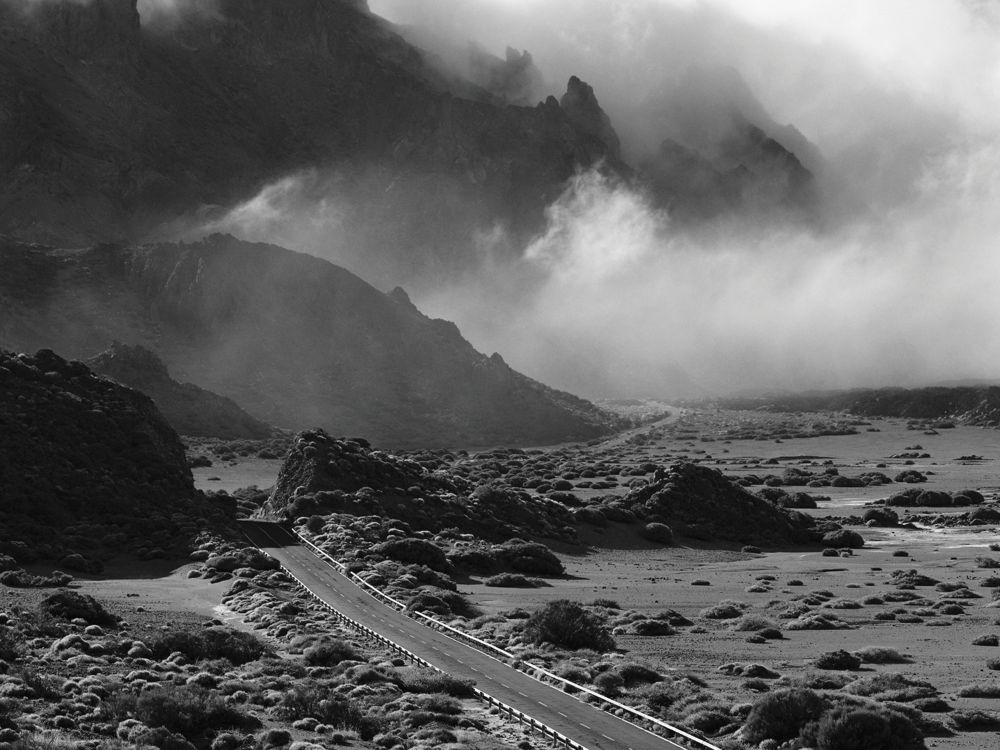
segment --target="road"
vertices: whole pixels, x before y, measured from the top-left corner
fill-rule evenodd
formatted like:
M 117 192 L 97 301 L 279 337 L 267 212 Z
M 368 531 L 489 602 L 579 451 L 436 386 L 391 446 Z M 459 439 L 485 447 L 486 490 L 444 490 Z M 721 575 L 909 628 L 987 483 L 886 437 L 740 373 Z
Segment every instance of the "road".
M 315 595 L 344 615 L 361 623 L 455 677 L 474 680 L 477 688 L 508 705 L 525 713 L 591 750 L 657 750 L 684 747 L 674 742 L 661 738 L 601 710 L 583 703 L 558 689 L 535 680 L 469 646 L 428 627 L 380 603 L 297 541 L 295 536 L 275 523 L 241 521 L 244 531 L 253 543 L 274 557 Z

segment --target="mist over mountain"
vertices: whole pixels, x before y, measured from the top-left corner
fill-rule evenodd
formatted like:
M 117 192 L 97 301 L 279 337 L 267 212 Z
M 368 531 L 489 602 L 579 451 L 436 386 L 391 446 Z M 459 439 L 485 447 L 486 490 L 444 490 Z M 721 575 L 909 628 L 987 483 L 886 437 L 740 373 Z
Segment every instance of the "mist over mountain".
M 987 283 L 998 261 L 992 247 L 998 226 L 998 22 L 990 4 L 960 2 L 767 4 L 646 0 L 621 5 L 594 0 L 557 1 L 329 0 L 0 0 L 0 232 L 16 240 L 58 246 L 198 240 L 215 231 L 287 247 L 333 261 L 384 290 L 404 284 L 421 310 L 456 322 L 477 349 L 500 352 L 518 371 L 586 396 L 691 395 L 762 388 L 829 388 L 994 377 L 999 355 L 989 336 L 1000 314 Z
M 112 341 L 149 343 L 177 377 L 231 398 L 260 420 L 283 427 L 323 426 L 339 434 L 363 436 L 385 446 L 435 446 L 550 443 L 593 438 L 616 426 L 615 419 L 582 399 L 551 389 L 512 370 L 497 353 L 488 357 L 474 350 L 452 323 L 423 316 L 400 288 L 385 295 L 342 268 L 322 260 L 269 245 L 247 243 L 216 234 L 199 243 L 131 247 L 107 244 L 80 250 L 60 250 L 7 242 L 0 245 L 0 255 L 6 272 L 0 278 L 0 341 L 4 347 L 22 350 L 50 347 L 80 360 L 103 350 Z M 150 391 L 168 403 L 173 396 L 159 375 Z M 107 355 L 94 361 L 113 375 L 119 371 Z

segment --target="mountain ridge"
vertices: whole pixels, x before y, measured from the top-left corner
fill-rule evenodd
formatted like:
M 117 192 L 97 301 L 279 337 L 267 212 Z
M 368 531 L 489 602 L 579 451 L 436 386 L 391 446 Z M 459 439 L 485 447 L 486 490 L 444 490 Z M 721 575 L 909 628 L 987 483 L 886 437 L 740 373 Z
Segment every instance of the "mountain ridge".
M 0 328 L 0 343 L 7 348 L 30 349 L 48 346 L 80 359 L 106 348 L 111 340 L 147 342 L 181 378 L 231 398 L 264 422 L 290 428 L 321 426 L 339 434 L 361 434 L 384 445 L 477 445 L 550 443 L 594 438 L 621 423 L 585 400 L 550 388 L 512 370 L 499 355 L 487 356 L 476 351 L 449 321 L 431 319 L 419 312 L 400 290 L 385 295 L 345 269 L 314 257 L 259 243 L 248 243 L 217 234 L 200 242 L 131 247 L 107 244 L 79 250 L 63 250 L 0 242 L 0 263 L 12 271 L 0 278 L 0 307 L 5 311 Z

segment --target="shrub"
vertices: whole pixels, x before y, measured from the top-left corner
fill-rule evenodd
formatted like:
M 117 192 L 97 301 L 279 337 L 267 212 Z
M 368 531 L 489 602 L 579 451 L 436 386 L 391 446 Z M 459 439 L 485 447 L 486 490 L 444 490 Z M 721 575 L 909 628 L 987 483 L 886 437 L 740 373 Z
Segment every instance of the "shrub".
M 208 628 L 194 629 L 179 629 L 166 632 L 147 643 L 155 658 L 161 659 L 176 651 L 183 653 L 186 657 L 194 661 L 209 659 L 225 659 L 236 665 L 241 665 L 259 658 L 269 652 L 266 646 L 253 634 L 221 626 Z
M 954 728 L 960 731 L 1000 731 L 1000 715 L 979 710 L 959 710 L 950 713 L 950 719 Z
M 957 695 L 961 697 L 976 698 L 1000 698 L 1000 684 L 996 683 L 990 684 L 975 684 L 962 686 L 957 691 Z
M 484 585 L 492 587 L 533 588 L 538 586 L 538 582 L 521 574 L 511 573 L 500 573 L 484 580 Z
M 135 718 L 152 727 L 162 727 L 190 738 L 199 736 L 208 730 L 224 727 L 255 727 L 260 724 L 255 718 L 227 705 L 219 695 L 194 686 L 184 685 L 159 687 L 142 693 L 138 698 L 135 708 Z
M 618 673 L 607 671 L 596 676 L 593 681 L 596 690 L 607 697 L 615 697 L 619 695 L 622 687 L 624 687 L 625 681 Z
M 546 604 L 531 615 L 525 625 L 524 634 L 527 641 L 537 644 L 548 643 L 573 650 L 586 648 L 601 652 L 615 649 L 615 642 L 607 628 L 600 620 L 577 603 L 567 600 L 557 600 Z
M 924 750 L 923 736 L 911 720 L 900 714 L 890 711 L 841 707 L 828 712 L 817 722 L 803 732 L 802 739 L 807 745 L 815 747 L 819 750 Z
M 592 601 L 592 606 L 603 607 L 608 609 L 621 610 L 621 604 L 615 600 L 604 598 L 599 598 Z
M 352 646 L 340 639 L 332 638 L 327 638 L 304 651 L 304 662 L 310 666 L 334 666 L 345 660 L 358 660 L 359 656 Z
M 621 665 L 616 668 L 617 673 L 622 677 L 624 684 L 628 687 L 633 687 L 639 684 L 647 684 L 663 681 L 663 676 L 651 668 L 641 664 L 633 663 L 627 663 Z
M 373 551 L 388 558 L 402 562 L 426 565 L 435 571 L 448 572 L 451 568 L 444 551 L 431 542 L 417 538 L 407 538 L 388 541 L 374 546 Z
M 406 692 L 422 694 L 440 693 L 459 698 L 471 697 L 475 694 L 473 681 L 456 678 L 452 676 L 431 671 L 412 669 L 414 670 L 401 670 L 397 682 L 400 688 Z
M 698 615 L 708 619 L 734 619 L 742 616 L 744 607 L 743 603 L 725 602 L 725 601 L 703 610 Z
M 852 652 L 864 663 L 882 664 L 897 663 L 906 663 L 910 660 L 894 649 L 882 647 L 869 647 Z
M 743 735 L 748 742 L 759 743 L 767 738 L 782 742 L 796 738 L 807 724 L 816 720 L 823 714 L 824 703 L 821 697 L 810 689 L 792 688 L 765 694 L 754 703 L 743 727 Z
M 844 650 L 837 650 L 830 652 L 824 653 L 815 660 L 814 665 L 817 669 L 831 670 L 855 670 L 859 668 L 861 664 L 860 658 Z
M 524 573 L 543 575 L 562 575 L 565 571 L 563 564 L 548 547 L 544 544 L 511 540 L 503 544 L 499 549 L 500 556 L 512 569 Z
M 650 708 L 656 711 L 662 711 L 670 708 L 676 704 L 690 700 L 699 694 L 706 685 L 704 681 L 694 675 L 686 675 L 681 677 L 654 683 L 644 690 L 645 699 Z
M 91 596 L 72 591 L 64 590 L 50 595 L 42 599 L 37 608 L 42 614 L 67 620 L 81 618 L 92 624 L 109 627 L 115 627 L 118 622 L 118 618 L 105 610 L 103 606 Z
M 974 559 L 978 568 L 990 569 L 995 568 L 1000 568 L 1000 560 L 985 556 L 978 556 Z
M 743 615 L 740 619 L 733 623 L 731 627 L 734 631 L 741 632 L 753 632 L 775 628 L 775 623 L 764 617 L 757 615 Z
M 902 674 L 890 673 L 884 673 L 858 679 L 844 687 L 845 692 L 855 695 L 899 702 L 907 702 L 922 698 L 935 697 L 938 692 L 930 683 L 911 679 Z
M 338 698 L 331 698 L 331 690 L 316 683 L 309 682 L 297 684 L 285 692 L 276 708 L 279 718 L 289 721 L 310 717 L 330 726 L 357 731 L 363 740 L 369 740 L 377 734 L 381 727 L 377 721 L 365 715 L 364 711 L 354 702 Z
M 676 630 L 666 621 L 657 619 L 651 620 L 639 620 L 633 623 L 631 627 L 632 631 L 635 635 L 651 637 L 654 636 L 663 636 L 676 634 Z

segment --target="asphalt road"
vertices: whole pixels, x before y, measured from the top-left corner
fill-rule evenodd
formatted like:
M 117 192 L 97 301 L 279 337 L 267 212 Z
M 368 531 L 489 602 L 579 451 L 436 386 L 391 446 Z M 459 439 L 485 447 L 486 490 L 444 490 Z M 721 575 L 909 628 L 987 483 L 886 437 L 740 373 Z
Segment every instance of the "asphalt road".
M 313 593 L 344 615 L 361 623 L 455 677 L 474 680 L 478 689 L 543 723 L 591 750 L 658 750 L 684 747 L 674 742 L 661 738 L 592 706 L 587 705 L 551 686 L 538 682 L 505 664 L 412 619 L 380 603 L 297 541 L 291 533 L 277 525 L 263 522 L 242 522 L 243 529 L 252 542 L 274 557 Z

